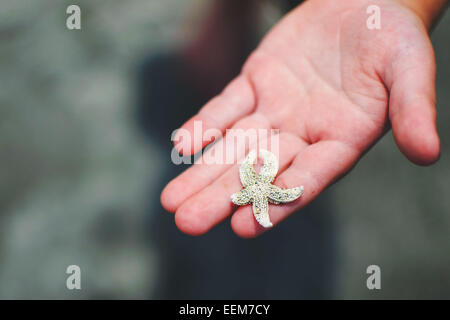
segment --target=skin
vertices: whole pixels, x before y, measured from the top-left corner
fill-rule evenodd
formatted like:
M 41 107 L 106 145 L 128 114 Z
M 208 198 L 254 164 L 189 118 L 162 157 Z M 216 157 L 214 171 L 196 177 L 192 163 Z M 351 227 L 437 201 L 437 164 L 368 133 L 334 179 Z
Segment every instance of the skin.
M 397 1 L 325 0 L 310 0 L 299 6 L 282 19 L 266 36 L 244 65 L 240 74 L 222 92 L 203 107 L 198 113 L 181 127 L 193 132 L 193 120 L 202 121 L 204 129 L 216 128 L 223 132 L 228 128 L 275 128 L 280 130 L 280 168 L 274 184 L 283 188 L 290 188 L 303 185 L 305 189 L 303 196 L 294 202 L 283 205 L 270 205 L 269 211 L 274 227 L 287 217 L 310 203 L 326 188 L 348 172 L 364 154 L 375 143 L 391 128 L 398 147 L 409 160 L 420 165 L 430 165 L 439 159 L 440 144 L 435 121 L 435 63 L 433 49 L 428 36 L 428 31 L 439 10 L 409 6 Z M 236 164 L 199 164 L 191 167 L 168 184 L 161 194 L 161 201 L 165 209 L 175 213 L 175 222 L 180 230 L 191 235 L 201 235 L 231 215 L 231 226 L 236 234 L 245 238 L 255 237 L 268 230 L 261 227 L 253 217 L 251 206 L 237 207 L 230 202 L 230 195 L 242 189 Z M 193 154 L 207 145 L 208 141 L 184 139 L 180 136 L 175 138 L 176 149 L 183 154 Z M 374 4 L 381 8 L 381 30 L 368 30 L 366 7 Z

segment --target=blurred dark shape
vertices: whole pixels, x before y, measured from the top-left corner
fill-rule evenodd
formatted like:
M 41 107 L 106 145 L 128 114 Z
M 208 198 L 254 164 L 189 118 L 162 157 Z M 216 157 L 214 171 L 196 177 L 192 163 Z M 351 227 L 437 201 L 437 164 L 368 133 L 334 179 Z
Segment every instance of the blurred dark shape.
M 300 212 L 294 214 L 284 223 L 256 239 L 246 240 L 238 238 L 231 230 L 228 219 L 202 237 L 192 237 L 182 234 L 176 227 L 172 214 L 165 212 L 160 203 L 151 203 L 149 209 L 149 240 L 158 251 L 161 265 L 157 287 L 152 297 L 160 299 L 304 299 L 313 298 L 324 299 L 332 297 L 335 277 L 335 231 L 332 214 L 329 209 L 329 202 L 326 196 L 321 196 L 319 200 Z M 200 35 L 187 50 L 176 53 L 170 53 L 153 56 L 140 67 L 139 88 L 138 120 L 145 132 L 162 146 L 167 163 L 161 184 L 161 191 L 166 183 L 187 168 L 173 165 L 170 159 L 172 144 L 170 137 L 172 132 L 198 111 L 200 107 L 221 90 L 239 71 L 242 64 L 256 43 L 254 28 L 257 14 L 254 1 L 220 1 L 213 8 L 212 19 L 207 20 L 208 27 L 200 31 Z M 288 1 L 283 4 L 288 6 L 299 1 Z

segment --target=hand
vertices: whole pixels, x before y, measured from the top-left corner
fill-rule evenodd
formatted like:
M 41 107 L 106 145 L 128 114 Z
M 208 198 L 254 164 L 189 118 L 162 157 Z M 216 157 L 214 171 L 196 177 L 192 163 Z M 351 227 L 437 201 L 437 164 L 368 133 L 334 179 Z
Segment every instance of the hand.
M 202 121 L 204 128 L 218 128 L 223 132 L 228 128 L 276 128 L 280 130 L 280 169 L 274 184 L 286 188 L 303 185 L 305 192 L 299 200 L 285 205 L 270 205 L 269 213 L 274 226 L 315 199 L 323 190 L 350 170 L 364 153 L 391 127 L 398 146 L 405 156 L 416 164 L 427 165 L 439 159 L 440 145 L 435 123 L 435 62 L 425 23 L 416 12 L 395 1 L 360 1 L 310 0 L 296 8 L 273 28 L 246 62 L 240 75 L 227 86 L 223 92 L 208 103 L 182 127 L 192 132 L 194 120 Z M 162 205 L 169 211 L 176 212 L 175 221 L 180 230 L 191 235 L 201 235 L 233 213 L 231 224 L 236 234 L 243 237 L 255 237 L 265 231 L 254 219 L 251 206 L 237 208 L 230 202 L 230 195 L 241 190 L 237 165 L 210 165 L 202 164 L 193 166 L 168 184 L 161 196 Z M 381 29 L 368 30 L 366 8 L 374 3 L 381 8 Z M 206 141 L 178 141 L 176 147 L 181 153 L 190 154 L 197 152 L 206 145 Z

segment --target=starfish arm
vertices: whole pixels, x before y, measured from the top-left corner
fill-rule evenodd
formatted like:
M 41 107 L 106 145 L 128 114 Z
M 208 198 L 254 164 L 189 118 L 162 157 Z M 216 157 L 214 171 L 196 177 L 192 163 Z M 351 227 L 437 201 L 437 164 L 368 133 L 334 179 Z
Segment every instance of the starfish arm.
M 260 225 L 266 228 L 272 227 L 272 225 L 268 212 L 269 211 L 268 200 L 265 196 L 261 194 L 257 194 L 253 200 L 253 213 L 255 218 Z
M 259 173 L 259 179 L 264 182 L 271 183 L 273 182 L 278 171 L 278 161 L 275 155 L 267 150 L 261 149 L 259 153 L 264 162 L 264 164 Z
M 278 187 L 272 184 L 271 189 L 271 190 L 268 196 L 270 202 L 277 204 L 282 203 L 286 203 L 291 202 L 297 199 L 303 194 L 304 190 L 303 186 L 289 189 L 283 189 Z
M 255 182 L 257 178 L 257 175 L 253 167 L 253 165 L 256 159 L 256 151 L 252 150 L 243 161 L 240 167 L 240 178 L 241 182 L 244 187 L 247 187 Z
M 245 189 L 231 195 L 231 200 L 234 204 L 239 205 L 246 205 L 250 203 L 251 201 L 251 196 L 249 192 Z

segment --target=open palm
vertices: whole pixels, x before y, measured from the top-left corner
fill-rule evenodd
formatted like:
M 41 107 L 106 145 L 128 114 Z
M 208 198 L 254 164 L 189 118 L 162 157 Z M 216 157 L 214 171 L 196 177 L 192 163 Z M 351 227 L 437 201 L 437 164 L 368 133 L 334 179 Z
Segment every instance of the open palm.
M 317 0 L 307 2 L 294 10 L 275 26 L 245 63 L 241 73 L 220 95 L 214 98 L 182 127 L 192 132 L 194 120 L 202 121 L 204 128 L 217 128 L 223 132 L 228 128 L 247 128 L 279 129 L 279 172 L 274 184 L 286 188 L 304 185 L 304 195 L 294 202 L 280 206 L 270 205 L 270 218 L 274 225 L 311 202 L 328 186 L 351 169 L 362 155 L 392 126 L 395 139 L 401 151 L 412 161 L 418 164 L 430 164 L 438 159 L 440 150 L 435 124 L 435 65 L 432 47 L 423 23 L 412 11 L 390 1 L 345 1 Z M 237 208 L 230 200 L 230 195 L 241 190 L 237 164 L 200 164 L 193 166 L 168 184 L 161 196 L 163 205 L 168 211 L 175 212 L 176 224 L 182 231 L 192 235 L 203 234 L 233 213 L 231 221 L 233 230 L 242 237 L 255 237 L 265 230 L 254 219 L 251 206 Z M 381 8 L 381 29 L 370 30 L 366 25 L 367 15 L 366 8 L 374 3 Z M 176 146 L 181 153 L 190 154 L 197 152 L 206 145 L 206 141 L 179 140 Z

